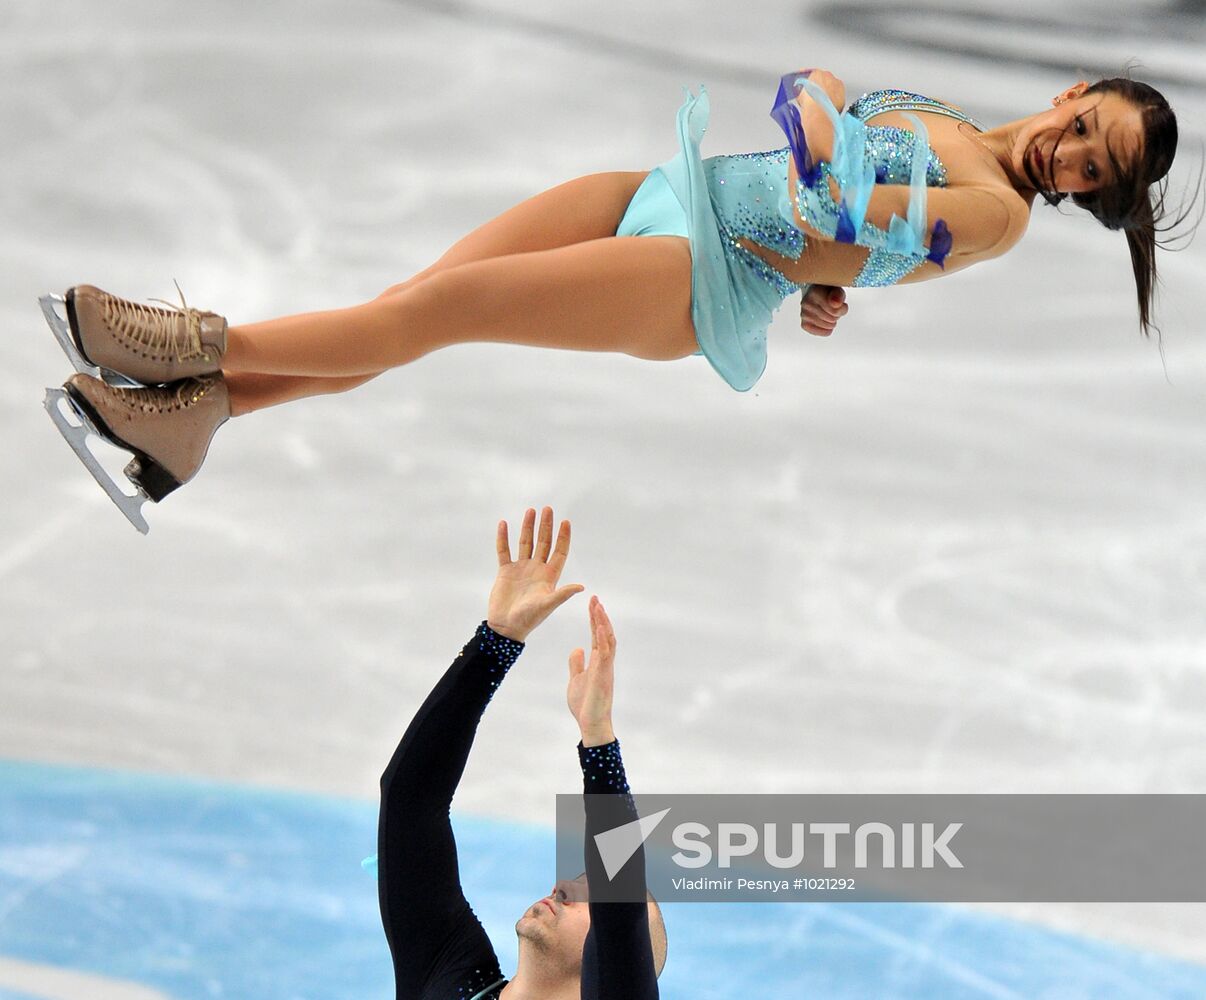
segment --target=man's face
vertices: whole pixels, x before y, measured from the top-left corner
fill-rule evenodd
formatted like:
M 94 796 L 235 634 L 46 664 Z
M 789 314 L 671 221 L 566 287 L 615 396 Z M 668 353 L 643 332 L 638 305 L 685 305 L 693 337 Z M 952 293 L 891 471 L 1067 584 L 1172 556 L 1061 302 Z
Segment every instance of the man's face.
M 583 947 L 590 925 L 587 881 L 584 873 L 574 880 L 558 880 L 549 895 L 531 905 L 516 924 L 516 934 L 561 964 L 576 967 L 580 965 Z

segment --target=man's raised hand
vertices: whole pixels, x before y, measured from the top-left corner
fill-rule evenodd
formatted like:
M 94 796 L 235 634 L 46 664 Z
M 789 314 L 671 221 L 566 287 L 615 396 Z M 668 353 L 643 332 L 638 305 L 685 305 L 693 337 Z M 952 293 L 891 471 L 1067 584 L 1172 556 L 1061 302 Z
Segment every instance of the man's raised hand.
M 614 661 L 616 642 L 613 627 L 598 597 L 592 597 L 589 608 L 592 641 L 590 661 L 586 665 L 584 649 L 573 650 L 569 659 L 569 681 L 567 691 L 567 704 L 579 726 L 583 745 L 588 747 L 604 745 L 615 740 L 611 717 L 614 688 Z
M 571 530 L 569 520 L 562 520 L 554 547 L 553 542 L 553 510 L 546 506 L 541 512 L 539 532 L 533 543 L 536 515 L 535 509 L 527 509 L 523 520 L 516 559 L 511 558 L 507 521 L 500 521 L 497 532 L 498 572 L 489 598 L 486 624 L 499 634 L 521 642 L 559 606 L 584 589 L 579 583 L 557 587 L 569 551 Z

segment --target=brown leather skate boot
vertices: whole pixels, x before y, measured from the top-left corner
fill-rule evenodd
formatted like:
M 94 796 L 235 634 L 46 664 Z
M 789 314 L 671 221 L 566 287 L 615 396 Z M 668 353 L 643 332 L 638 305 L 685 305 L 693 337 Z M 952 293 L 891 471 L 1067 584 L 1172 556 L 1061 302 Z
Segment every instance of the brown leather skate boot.
M 44 314 L 58 340 L 78 371 L 99 376 L 104 381 L 121 386 L 161 384 L 217 372 L 226 347 L 227 320 L 211 312 L 202 312 L 187 306 L 181 294 L 181 306 L 151 306 L 119 298 L 89 285 L 78 285 L 69 290 L 65 297 L 47 296 L 41 300 Z M 58 314 L 57 305 L 65 307 L 66 319 Z
M 158 502 L 194 476 L 203 462 L 214 433 L 231 415 L 228 391 L 221 375 L 181 380 L 159 388 L 116 388 L 84 374 L 75 374 L 60 389 L 47 390 L 46 406 L 57 426 L 100 485 L 141 532 L 149 530 L 139 508 L 146 499 Z M 134 455 L 124 475 L 138 488 L 135 497 L 123 492 L 90 452 L 85 441 L 89 432 Z M 82 426 L 73 425 L 66 420 L 60 401 L 69 407 Z

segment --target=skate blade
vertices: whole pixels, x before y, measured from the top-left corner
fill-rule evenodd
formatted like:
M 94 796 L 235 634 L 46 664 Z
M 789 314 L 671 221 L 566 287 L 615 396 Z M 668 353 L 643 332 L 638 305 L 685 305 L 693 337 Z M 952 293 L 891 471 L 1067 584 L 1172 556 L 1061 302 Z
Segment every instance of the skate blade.
M 47 388 L 44 403 L 45 408 L 66 441 L 97 482 L 135 528 L 144 535 L 149 532 L 149 525 L 141 513 L 141 507 L 149 498 L 145 491 L 131 480 L 137 491 L 134 495 L 126 494 L 100 464 L 86 444 L 88 435 L 93 434 L 105 441 L 110 441 L 78 407 L 63 388 Z M 70 422 L 63 410 L 63 403 L 81 424 L 75 425 Z
M 66 297 L 56 294 L 49 294 L 40 297 L 39 302 L 46 320 L 58 343 L 77 371 L 98 379 L 112 386 L 124 388 L 142 388 L 143 384 L 117 372 L 91 364 L 80 352 L 71 331 L 67 316 Z

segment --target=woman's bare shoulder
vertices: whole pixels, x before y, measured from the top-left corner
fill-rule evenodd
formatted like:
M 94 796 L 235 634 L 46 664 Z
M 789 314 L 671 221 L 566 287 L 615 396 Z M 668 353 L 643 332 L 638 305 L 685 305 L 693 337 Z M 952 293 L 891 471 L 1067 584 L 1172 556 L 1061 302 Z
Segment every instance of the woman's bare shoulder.
M 932 98 L 935 102 L 960 113 L 965 115 L 969 113 L 960 105 L 940 97 Z

